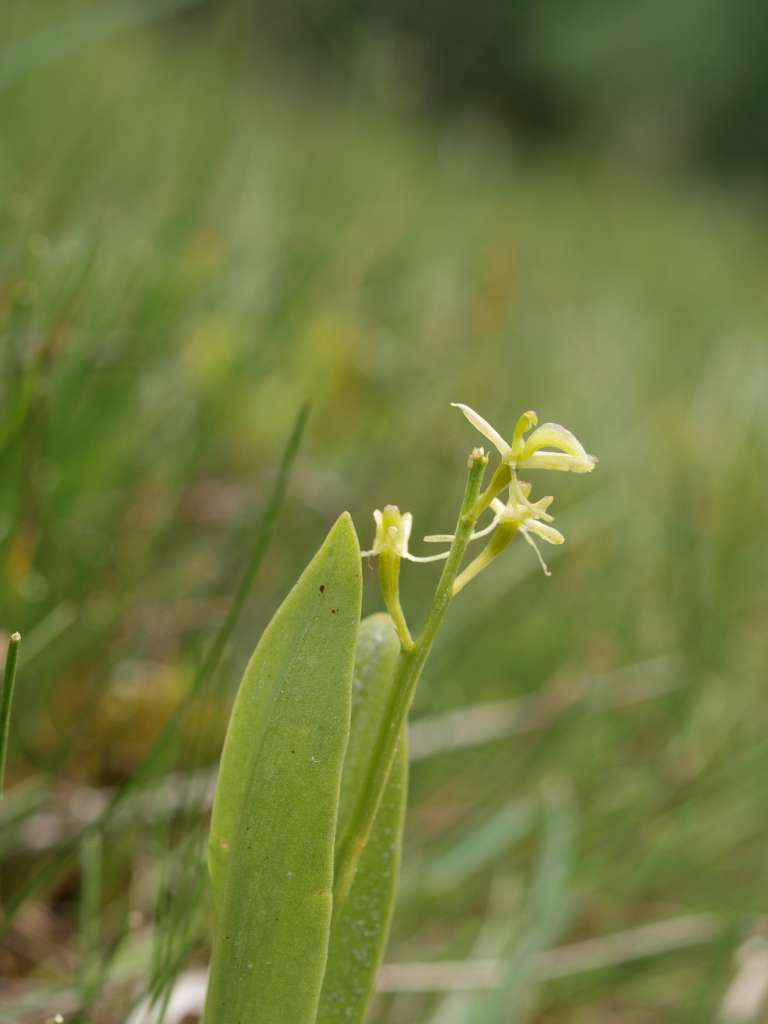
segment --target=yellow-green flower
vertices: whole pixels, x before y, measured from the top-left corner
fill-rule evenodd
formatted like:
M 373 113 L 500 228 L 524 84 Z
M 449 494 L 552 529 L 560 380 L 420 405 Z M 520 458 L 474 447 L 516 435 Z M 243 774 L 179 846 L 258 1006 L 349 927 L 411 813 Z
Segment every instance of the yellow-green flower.
M 497 498 L 492 499 L 491 507 L 494 513 L 493 519 L 484 529 L 473 532 L 471 540 L 479 539 L 496 531 L 491 541 L 484 550 L 460 575 L 453 590 L 457 592 L 505 549 L 516 534 L 520 533 L 535 552 L 545 575 L 551 575 L 536 542 L 536 537 L 554 545 L 562 544 L 565 538 L 559 531 L 549 525 L 554 519 L 547 511 L 553 500 L 553 496 L 547 496 L 535 502 L 528 501 L 532 486 L 528 482 L 518 481 L 513 475 L 506 503 Z M 427 542 L 451 542 L 454 535 L 433 535 L 423 538 Z
M 401 559 L 405 559 L 415 562 L 429 562 L 448 558 L 448 551 L 432 556 L 415 556 L 409 552 L 408 546 L 413 524 L 413 518 L 411 513 L 401 514 L 398 507 L 394 505 L 386 505 L 383 510 L 376 509 L 373 514 L 376 525 L 373 547 L 367 551 L 361 552 L 361 556 L 378 556 L 384 553 L 394 555 Z
M 534 538 L 537 537 L 553 545 L 559 545 L 564 543 L 565 538 L 558 530 L 548 524 L 554 519 L 546 511 L 553 500 L 553 496 L 547 496 L 534 503 L 527 501 L 531 485 L 513 480 L 506 504 L 497 498 L 493 500 L 491 506 L 495 513 L 494 522 L 496 526 L 505 526 L 510 535 L 510 539 L 515 532 L 519 532 L 535 552 L 545 575 L 551 575 Z
M 518 420 L 510 444 L 488 422 L 469 406 L 461 403 L 451 403 L 460 409 L 472 425 L 493 444 L 502 457 L 502 462 L 514 470 L 529 469 L 547 469 L 583 473 L 592 472 L 597 461 L 596 457 L 588 454 L 576 437 L 567 429 L 556 423 L 545 423 L 537 427 L 538 417 L 534 411 L 525 412 Z M 527 438 L 526 433 L 535 427 Z
M 570 431 L 558 424 L 546 423 L 537 427 L 538 418 L 535 412 L 529 411 L 520 416 L 515 427 L 511 442 L 507 442 L 498 431 L 472 408 L 462 403 L 453 403 L 498 451 L 502 460 L 488 488 L 480 498 L 475 511 L 479 517 L 487 508 L 493 511 L 493 518 L 487 526 L 472 533 L 472 541 L 493 534 L 485 548 L 455 580 L 454 593 L 458 591 L 502 552 L 518 532 L 533 549 L 546 575 L 550 572 L 539 550 L 536 538 L 557 545 L 564 543 L 564 536 L 549 524 L 554 519 L 547 511 L 553 500 L 552 495 L 530 502 L 531 484 L 518 479 L 517 472 L 522 469 L 549 469 L 582 473 L 591 472 L 597 462 Z M 454 536 L 442 534 L 425 537 L 426 542 L 451 542 Z M 507 490 L 506 503 L 498 497 Z
M 373 547 L 368 551 L 361 552 L 362 556 L 378 556 L 380 585 L 384 602 L 400 639 L 403 649 L 407 651 L 413 649 L 413 641 L 401 606 L 399 588 L 400 563 L 403 558 L 415 562 L 429 562 L 448 558 L 448 552 L 442 552 L 438 555 L 421 557 L 413 555 L 409 552 L 408 547 L 413 521 L 411 513 L 401 514 L 397 506 L 388 505 L 382 510 L 375 510 L 373 514 L 376 525 Z

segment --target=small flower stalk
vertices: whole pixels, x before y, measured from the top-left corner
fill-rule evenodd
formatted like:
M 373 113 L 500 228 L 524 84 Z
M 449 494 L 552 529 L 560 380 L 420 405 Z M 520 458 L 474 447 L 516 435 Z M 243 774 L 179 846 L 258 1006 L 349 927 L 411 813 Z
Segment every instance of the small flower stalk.
M 519 478 L 518 473 L 533 470 L 548 470 L 583 474 L 592 472 L 597 462 L 571 431 L 556 423 L 539 424 L 536 412 L 528 411 L 518 417 L 510 442 L 471 407 L 462 403 L 452 403 L 498 452 L 500 459 L 485 490 L 480 489 L 480 470 L 476 474 L 476 492 L 467 506 L 463 506 L 457 531 L 452 534 L 435 534 L 423 538 L 428 543 L 446 543 L 450 548 L 434 556 L 421 557 L 410 554 L 408 547 L 413 523 L 411 513 L 401 514 L 393 504 L 374 512 L 376 530 L 373 547 L 363 555 L 378 557 L 381 587 L 385 605 L 395 625 L 404 651 L 412 651 L 415 646 L 401 606 L 399 591 L 400 560 L 423 562 L 447 559 L 447 564 L 436 593 L 436 603 L 447 586 L 447 599 L 455 596 L 506 549 L 519 533 L 533 549 L 546 576 L 552 575 L 539 549 L 537 540 L 558 546 L 564 542 L 564 535 L 550 525 L 554 518 L 548 511 L 554 499 L 549 495 L 531 501 L 532 483 Z M 488 541 L 481 553 L 462 569 L 461 563 L 467 544 L 486 537 Z M 488 458 L 482 449 L 476 449 L 470 458 L 470 466 L 485 468 Z M 477 523 L 488 510 L 492 513 L 491 522 L 477 530 Z

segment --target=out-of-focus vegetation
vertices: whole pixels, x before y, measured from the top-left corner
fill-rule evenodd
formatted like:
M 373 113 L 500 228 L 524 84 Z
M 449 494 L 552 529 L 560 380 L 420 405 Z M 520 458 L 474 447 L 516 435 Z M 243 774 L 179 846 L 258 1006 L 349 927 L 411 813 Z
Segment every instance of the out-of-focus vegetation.
M 372 530 L 371 510 L 393 500 L 415 514 L 414 536 L 450 529 L 474 435 L 448 401 L 465 400 L 507 431 L 525 407 L 567 424 L 602 461 L 586 488 L 559 476 L 555 511 L 567 539 L 545 580 L 524 544 L 497 562 L 467 600 L 458 599 L 418 694 L 415 720 L 501 700 L 486 718 L 507 725 L 503 739 L 471 742 L 477 718 L 438 719 L 416 727 L 404 884 L 388 959 L 422 961 L 497 956 L 510 964 L 502 1002 L 476 997 L 467 1007 L 439 994 L 383 994 L 376 1022 L 504 1020 L 513 1000 L 522 1019 L 565 1022 L 713 1020 L 737 968 L 734 954 L 768 904 L 766 629 L 765 463 L 768 299 L 763 199 L 671 173 L 657 178 L 614 157 L 559 151 L 521 157 L 485 114 L 423 118 L 388 59 L 367 61 L 341 83 L 263 57 L 204 9 L 147 25 L 75 1 L 55 4 L 4 3 L 0 15 L 3 52 L 0 100 L 0 626 L 24 635 L 2 827 L 4 929 L 0 1020 L 20 1022 L 63 1011 L 66 1020 L 123 1021 L 129 1004 L 209 956 L 201 844 L 207 825 L 197 774 L 216 763 L 233 690 L 264 623 L 341 508 L 350 508 L 365 546 Z M 198 690 L 162 758 L 144 762 L 168 718 L 187 698 L 236 588 L 296 413 L 307 397 L 313 408 L 267 556 L 219 671 Z M 667 919 L 707 913 L 701 945 L 538 984 L 533 957 L 540 949 Z M 119 792 L 139 770 L 147 781 L 130 817 L 81 835 L 106 789 Z M 597 74 L 591 18 L 572 7 L 573 33 L 560 23 L 560 47 L 589 79 Z M 407 566 L 402 575 L 409 608 L 424 610 L 437 568 Z M 374 572 L 369 572 L 367 612 L 378 607 Z M 650 57 L 647 88 L 660 86 Z
M 479 106 L 499 116 L 520 141 L 548 142 L 579 139 L 583 144 L 614 147 L 639 160 L 702 162 L 712 169 L 765 173 L 768 166 L 768 127 L 763 112 L 768 102 L 768 67 L 763 54 L 768 26 L 768 10 L 762 0 L 736 0 L 728 5 L 706 0 L 653 0 L 639 5 L 628 0 L 516 0 L 510 3 L 487 0 L 470 4 L 437 0 L 361 0 L 353 5 L 346 0 L 301 0 L 287 5 L 277 0 L 218 0 L 222 4 L 249 15 L 253 40 L 274 40 L 325 70 L 393 67 L 410 79 L 422 103 L 445 110 Z

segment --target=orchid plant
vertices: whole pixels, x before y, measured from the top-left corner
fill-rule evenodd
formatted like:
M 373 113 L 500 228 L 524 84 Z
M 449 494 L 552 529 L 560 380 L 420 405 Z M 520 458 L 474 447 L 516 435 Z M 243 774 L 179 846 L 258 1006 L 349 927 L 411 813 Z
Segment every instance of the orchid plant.
M 517 475 L 535 469 L 588 473 L 597 463 L 572 433 L 556 423 L 538 425 L 535 412 L 519 417 L 510 442 L 468 405 L 455 404 L 501 456 L 486 487 L 482 487 L 490 457 L 482 447 L 469 453 L 465 490 L 454 532 L 427 536 L 424 541 L 450 545 L 439 554 L 419 556 L 409 550 L 414 517 L 392 504 L 374 512 L 375 534 L 371 549 L 361 553 L 350 517 L 343 514 L 266 629 L 247 668 L 232 713 L 222 756 L 209 840 L 209 862 L 214 906 L 213 951 L 205 1018 L 207 1024 L 363 1024 L 387 938 L 397 880 L 407 789 L 407 717 L 420 675 L 451 600 L 520 535 L 533 547 L 546 574 L 550 575 L 536 543 L 562 544 L 564 536 L 552 526 L 552 495 L 531 501 L 531 484 Z M 423 628 L 414 639 L 400 601 L 401 561 L 445 562 Z M 377 558 L 385 613 L 360 619 L 362 558 Z M 486 539 L 482 551 L 464 567 L 468 545 Z

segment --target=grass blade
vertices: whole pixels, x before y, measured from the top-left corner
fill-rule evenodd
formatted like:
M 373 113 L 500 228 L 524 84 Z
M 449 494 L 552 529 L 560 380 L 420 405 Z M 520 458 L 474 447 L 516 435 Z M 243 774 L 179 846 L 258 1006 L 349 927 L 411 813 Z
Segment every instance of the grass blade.
M 17 632 L 10 635 L 6 655 L 2 696 L 0 700 L 0 800 L 3 794 L 7 753 L 10 731 L 10 722 L 15 684 L 16 672 L 21 636 Z

